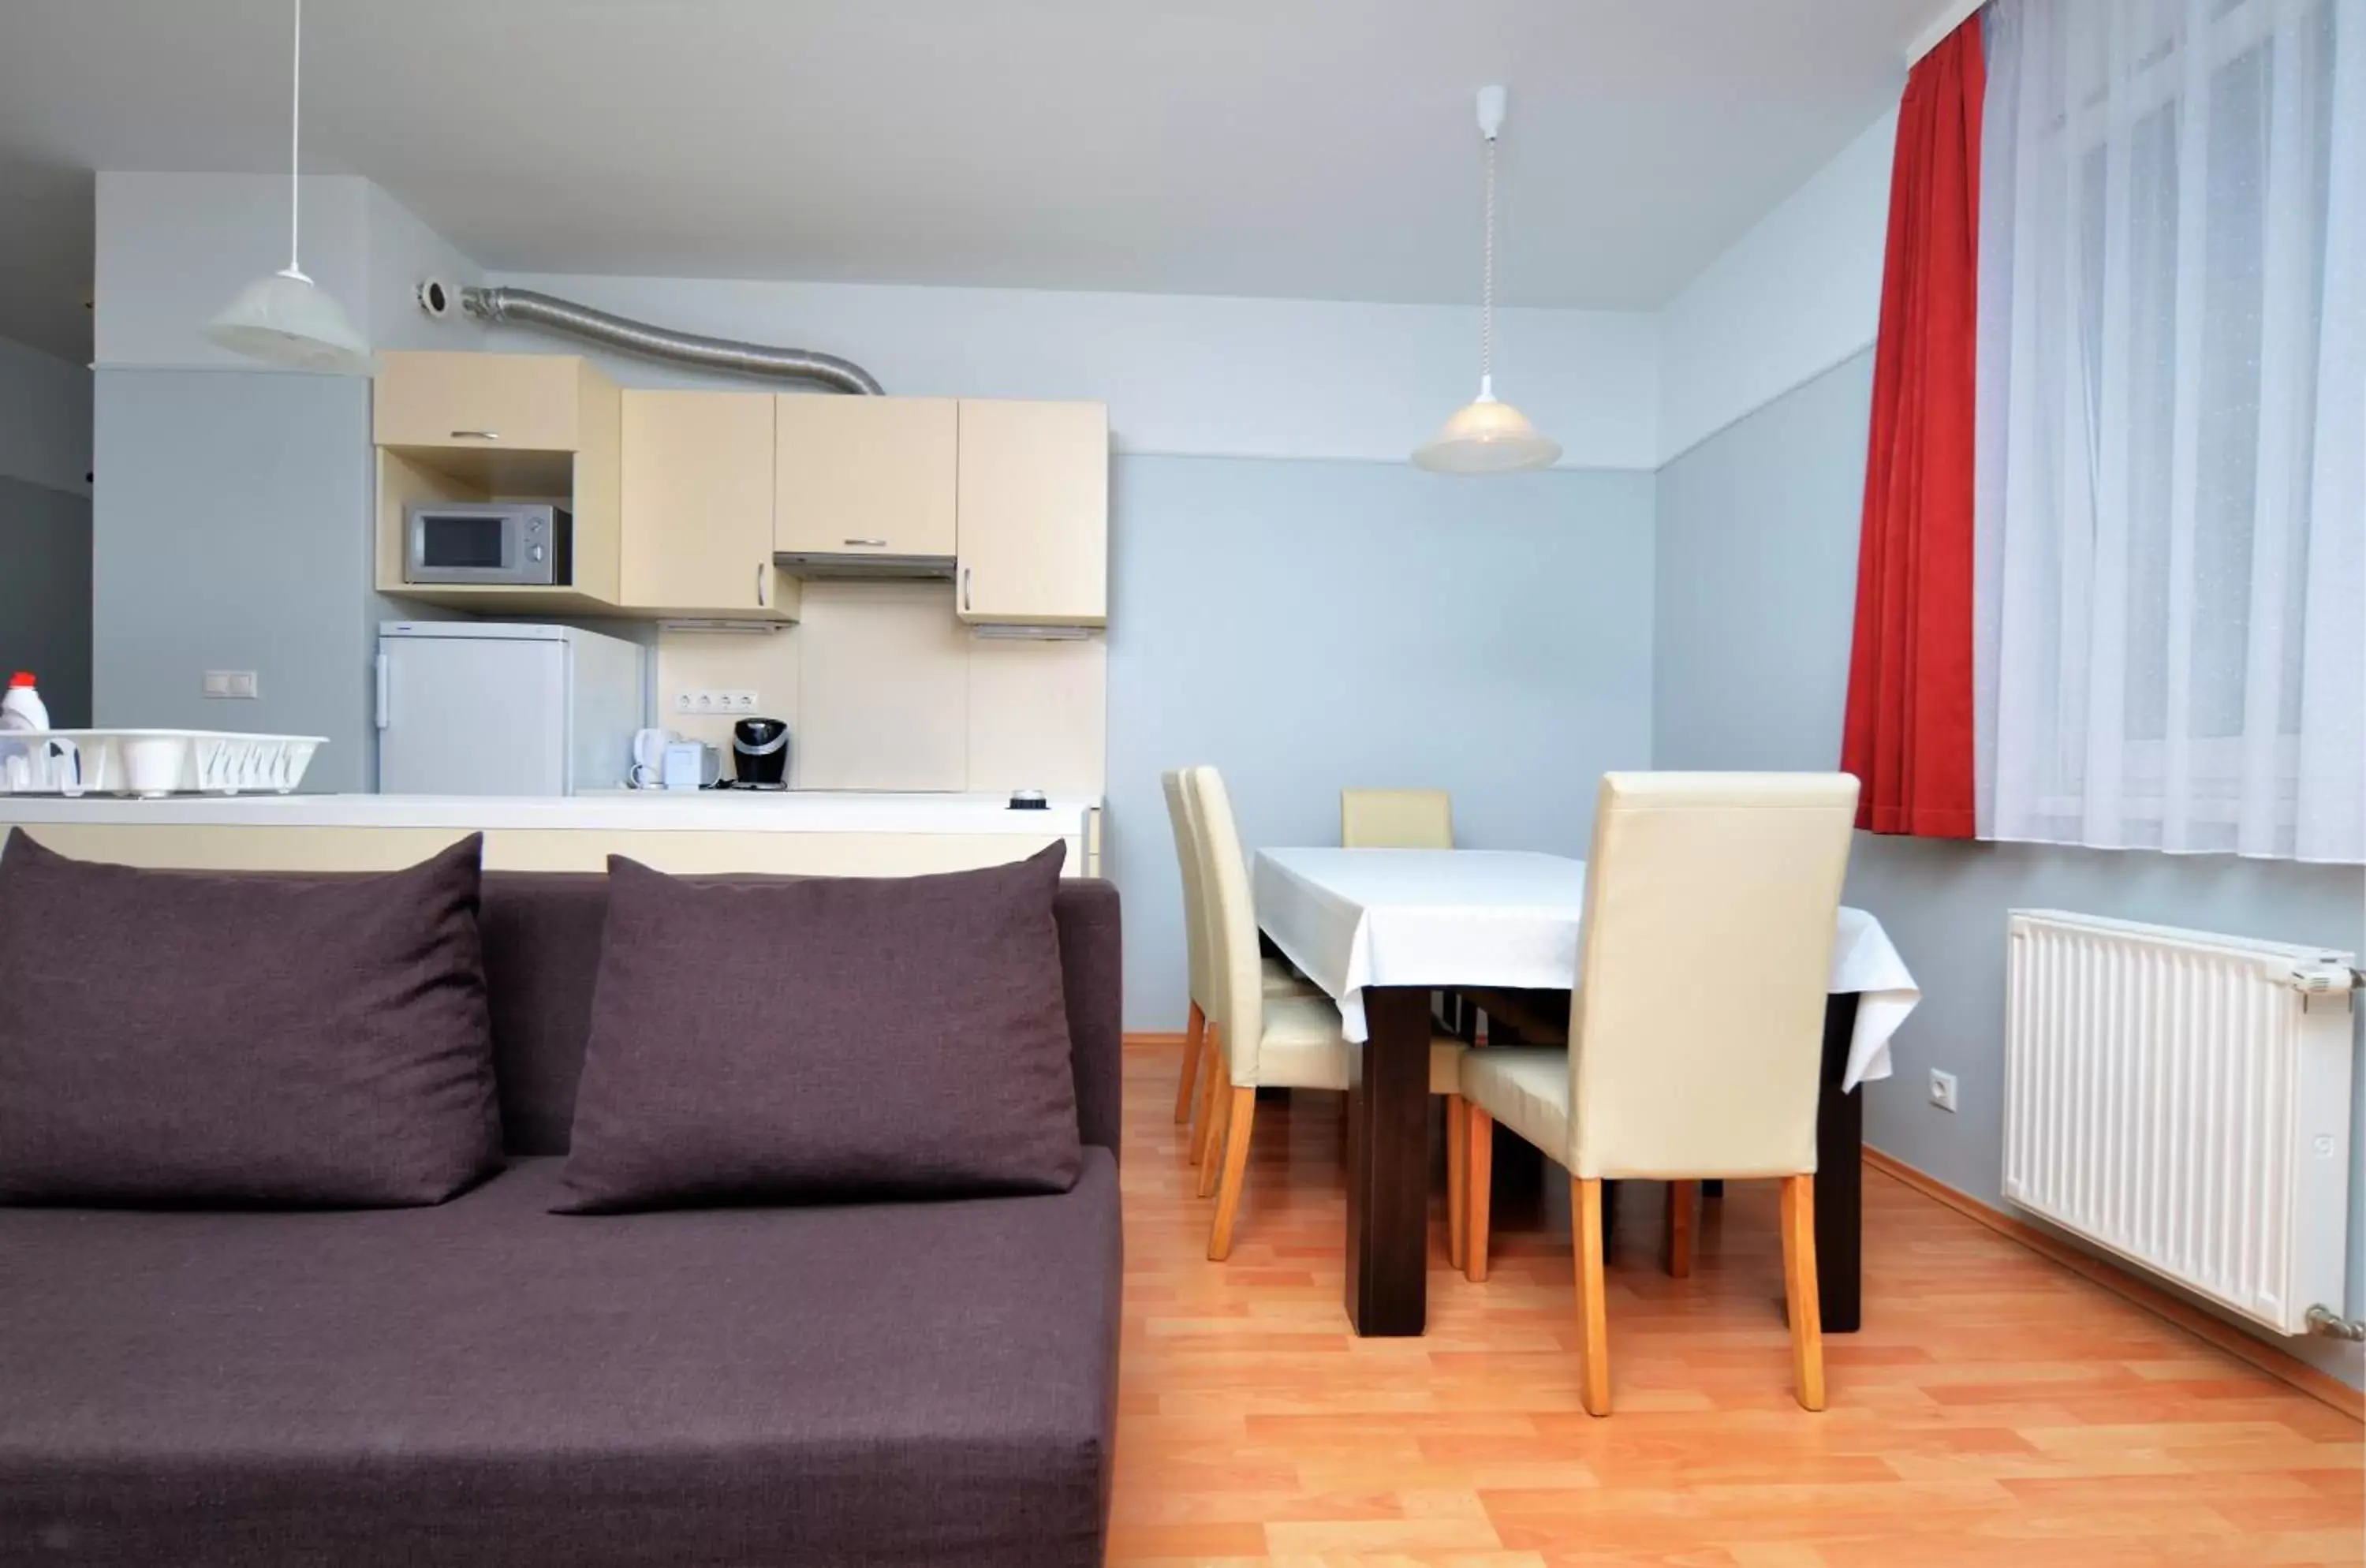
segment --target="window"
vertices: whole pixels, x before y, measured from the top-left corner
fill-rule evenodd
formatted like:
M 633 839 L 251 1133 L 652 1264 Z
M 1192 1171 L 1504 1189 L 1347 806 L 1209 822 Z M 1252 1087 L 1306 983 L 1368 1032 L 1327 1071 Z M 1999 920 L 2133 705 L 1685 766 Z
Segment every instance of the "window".
M 1989 86 L 1983 131 L 1977 485 L 1981 833 L 1994 838 L 2349 862 L 2366 860 L 2366 37 L 2339 36 L 2337 0 L 1998 0 L 1988 17 Z

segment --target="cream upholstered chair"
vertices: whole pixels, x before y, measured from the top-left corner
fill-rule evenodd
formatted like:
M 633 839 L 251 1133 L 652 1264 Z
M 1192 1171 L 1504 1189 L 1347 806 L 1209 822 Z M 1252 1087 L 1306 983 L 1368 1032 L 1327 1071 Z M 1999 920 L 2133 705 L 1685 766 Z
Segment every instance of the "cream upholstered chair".
M 1811 1411 L 1825 1404 L 1811 1215 L 1822 1030 L 1831 949 L 1857 795 L 1857 781 L 1845 774 L 1607 773 L 1602 782 L 1588 868 L 1579 969 L 1566 1049 L 1493 1046 L 1466 1055 L 1460 1083 L 1468 1104 L 1466 1269 L 1473 1280 L 1485 1279 L 1492 1123 L 1500 1122 L 1569 1170 L 1583 1348 L 1582 1404 L 1597 1416 L 1610 1410 L 1603 1258 L 1602 1183 L 1605 1179 L 1781 1178 L 1782 1241 L 1797 1400 Z
M 1341 843 L 1345 848 L 1453 849 L 1450 793 L 1445 790 L 1348 788 L 1341 790 Z
M 1201 1056 L 1214 995 L 1208 959 L 1209 930 L 1197 829 L 1181 770 L 1166 770 L 1160 774 L 1177 853 L 1184 901 L 1189 1004 L 1185 1034 L 1185 1046 L 1174 1118 L 1179 1124 L 1190 1120 L 1200 1079 Z M 1273 993 L 1319 993 L 1312 984 L 1294 975 L 1276 960 L 1262 962 L 1263 985 Z M 1199 1139 L 1187 1141 L 1195 1160 L 1199 1153 Z
M 1323 993 L 1274 993 L 1265 987 L 1247 868 L 1227 793 L 1215 768 L 1188 769 L 1184 782 L 1203 851 L 1202 881 L 1211 919 L 1210 949 L 1217 1047 L 1206 1053 L 1211 1096 L 1202 1126 L 1200 1195 L 1217 1194 L 1207 1256 L 1220 1261 L 1229 1256 L 1245 1169 L 1259 1087 L 1346 1090 L 1351 1052 L 1335 1000 Z M 1459 1117 L 1460 1041 L 1436 1035 L 1431 1043 L 1430 1092 L 1447 1096 L 1449 1127 Z M 1449 1219 L 1458 1219 L 1464 1208 L 1459 1192 L 1449 1190 Z M 1222 1154 L 1220 1175 L 1213 1155 L 1220 1139 Z M 1219 1069 L 1227 1080 L 1220 1091 L 1212 1082 Z

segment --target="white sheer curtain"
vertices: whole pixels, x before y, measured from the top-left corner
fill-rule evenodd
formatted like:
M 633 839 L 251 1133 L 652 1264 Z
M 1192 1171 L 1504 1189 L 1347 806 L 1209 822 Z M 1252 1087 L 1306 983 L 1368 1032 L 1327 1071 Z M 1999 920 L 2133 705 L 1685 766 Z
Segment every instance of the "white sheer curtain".
M 2346 862 L 2366 861 L 2366 0 L 1997 0 L 1989 8 L 1982 177 L 1977 494 L 1980 833 L 1987 838 Z

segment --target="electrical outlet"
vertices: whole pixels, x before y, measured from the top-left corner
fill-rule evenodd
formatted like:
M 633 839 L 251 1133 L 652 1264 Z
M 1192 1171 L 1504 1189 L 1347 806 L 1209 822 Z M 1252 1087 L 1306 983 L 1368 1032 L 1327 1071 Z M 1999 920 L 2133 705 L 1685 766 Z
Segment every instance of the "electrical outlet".
M 204 697 L 218 699 L 256 699 L 259 694 L 257 672 L 252 671 L 206 671 L 203 675 L 201 690 Z
M 677 693 L 673 705 L 677 713 L 701 715 L 753 714 L 757 711 L 759 697 L 757 691 L 746 689 L 692 689 Z
M 1934 1069 L 1930 1073 L 1929 1100 L 1933 1106 L 1951 1113 L 1957 1111 L 1957 1079 L 1953 1074 Z

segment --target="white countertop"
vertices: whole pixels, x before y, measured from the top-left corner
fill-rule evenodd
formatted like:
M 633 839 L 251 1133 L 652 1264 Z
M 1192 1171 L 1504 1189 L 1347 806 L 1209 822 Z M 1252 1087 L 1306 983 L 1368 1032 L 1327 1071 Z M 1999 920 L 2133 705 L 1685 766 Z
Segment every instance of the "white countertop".
M 616 790 L 569 796 L 472 796 L 316 794 L 170 796 L 157 799 L 0 795 L 0 823 L 51 823 L 417 828 L 932 834 L 1008 834 L 1066 838 L 1082 836 L 1098 798 L 1053 795 L 1045 811 L 1012 810 L 1005 795 L 798 791 L 770 793 L 730 791 L 676 792 Z

